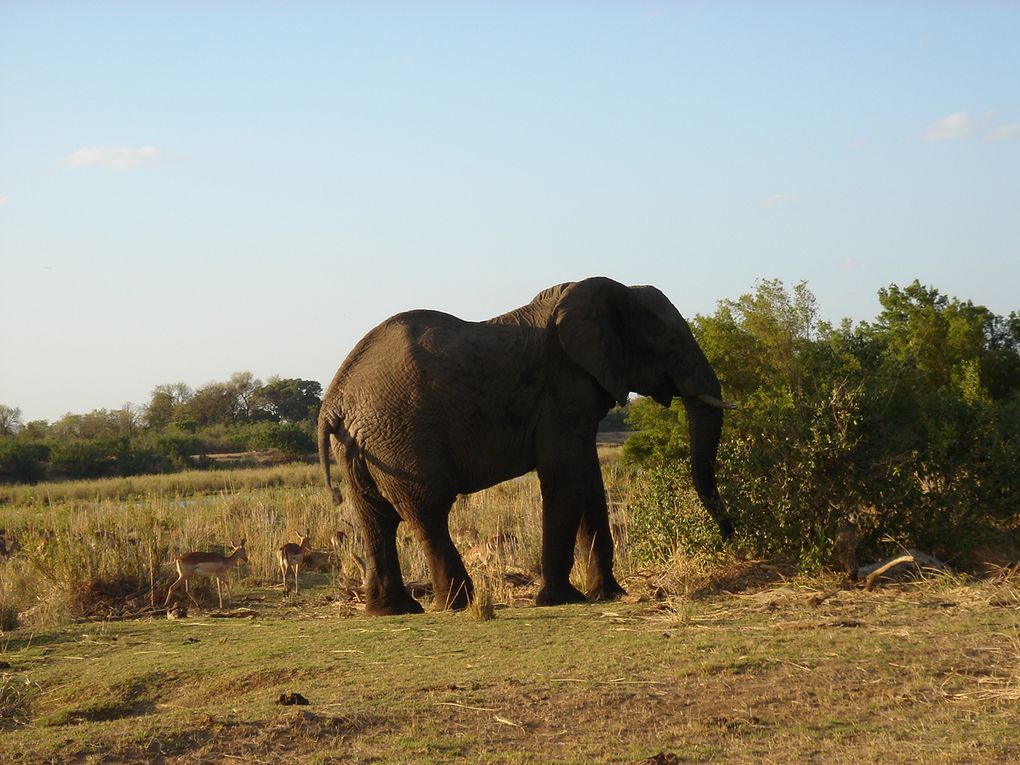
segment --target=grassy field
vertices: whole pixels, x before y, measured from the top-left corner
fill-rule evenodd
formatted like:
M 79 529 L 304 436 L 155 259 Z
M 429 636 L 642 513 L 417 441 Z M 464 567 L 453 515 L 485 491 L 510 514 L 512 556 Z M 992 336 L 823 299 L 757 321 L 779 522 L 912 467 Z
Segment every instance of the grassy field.
M 135 496 L 96 482 L 89 499 L 51 487 L 50 495 L 0 504 L 0 527 L 16 532 L 22 550 L 0 565 L 0 610 L 8 614 L 0 640 L 0 761 L 13 763 L 74 762 L 640 763 L 847 762 L 1003 763 L 1020 760 L 1020 585 L 1006 573 L 979 581 L 944 575 L 866 592 L 838 580 L 798 578 L 783 566 L 721 558 L 644 571 L 623 554 L 620 567 L 630 594 L 623 602 L 535 609 L 538 503 L 534 478 L 525 478 L 460 501 L 451 524 L 477 580 L 496 600 L 495 619 L 477 619 L 470 613 L 430 613 L 414 617 L 369 618 L 358 608 L 356 566 L 333 563 L 303 574 L 301 597 L 283 596 L 270 556 L 291 530 L 308 527 L 319 542 L 343 523 L 323 495 L 295 470 L 268 487 L 253 476 L 233 475 L 235 488 L 197 481 L 187 495 L 143 489 Z M 251 564 L 232 573 L 234 596 L 227 610 L 217 610 L 215 588 L 202 587 L 186 619 L 170 619 L 153 606 L 173 578 L 169 560 L 178 549 L 206 549 L 246 534 Z M 626 505 L 627 477 L 609 464 L 607 480 L 615 504 Z M 426 578 L 420 552 L 404 540 L 408 581 Z M 279 704 L 296 693 L 309 704 Z M 626 537 L 625 511 L 616 525 Z

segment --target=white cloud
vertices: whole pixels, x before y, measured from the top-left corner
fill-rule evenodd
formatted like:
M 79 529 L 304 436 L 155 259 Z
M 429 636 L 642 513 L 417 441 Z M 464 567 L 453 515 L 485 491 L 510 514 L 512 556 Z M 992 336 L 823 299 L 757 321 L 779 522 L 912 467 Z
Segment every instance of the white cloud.
M 66 157 L 66 162 L 73 167 L 79 167 L 91 165 L 112 168 L 125 168 L 134 166 L 157 159 L 161 154 L 160 150 L 153 146 L 144 146 L 136 148 L 125 147 L 92 146 L 79 148 Z
M 793 205 L 802 202 L 804 198 L 804 194 L 792 193 L 778 193 L 759 201 L 758 206 L 762 208 L 771 208 L 779 206 Z
M 977 122 L 965 111 L 951 114 L 933 122 L 923 136 L 924 141 L 939 141 L 960 139 L 972 134 L 977 128 Z
M 991 142 L 1006 141 L 1020 137 L 1020 124 L 1011 124 L 996 127 L 986 132 L 982 137 L 982 141 Z
M 864 138 L 860 138 L 852 141 L 848 144 L 848 148 L 852 150 L 859 150 L 865 147 L 868 143 L 868 139 Z
M 0 205 L 4 204 L 8 201 L 8 197 L 6 196 L 0 196 Z

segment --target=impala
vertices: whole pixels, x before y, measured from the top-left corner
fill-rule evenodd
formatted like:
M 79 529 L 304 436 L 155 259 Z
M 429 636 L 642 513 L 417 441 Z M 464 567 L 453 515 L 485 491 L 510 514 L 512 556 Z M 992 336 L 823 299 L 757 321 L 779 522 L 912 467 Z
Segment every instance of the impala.
M 288 594 L 287 577 L 289 571 L 293 569 L 296 594 L 299 594 L 299 568 L 304 559 L 305 553 L 311 550 L 309 531 L 306 530 L 304 534 L 297 534 L 300 540 L 300 544 L 286 543 L 279 548 L 278 555 L 278 560 L 283 579 L 284 594 Z
M 244 538 L 238 546 L 233 546 L 229 555 L 205 552 L 188 552 L 178 557 L 176 563 L 178 578 L 169 588 L 164 606 L 168 604 L 173 593 L 183 582 L 187 594 L 195 604 L 199 605 L 190 591 L 189 584 L 191 578 L 196 575 L 203 577 L 212 577 L 216 579 L 219 607 L 223 609 L 223 602 L 221 586 L 226 584 L 229 598 L 230 591 L 226 573 L 239 561 L 248 561 Z
M 21 548 L 13 533 L 4 529 L 0 529 L 0 558 L 8 558 L 13 556 Z
M 339 575 L 345 577 L 343 558 L 344 548 L 348 546 L 349 537 L 343 530 L 337 530 L 330 536 L 330 543 L 334 553 Z M 361 573 L 363 580 L 365 576 L 365 565 L 363 560 L 354 550 L 352 545 L 350 551 L 351 556 Z
M 330 536 L 330 543 L 332 548 L 338 557 L 341 553 L 342 549 L 347 540 L 347 536 L 345 532 L 341 530 L 337 530 Z

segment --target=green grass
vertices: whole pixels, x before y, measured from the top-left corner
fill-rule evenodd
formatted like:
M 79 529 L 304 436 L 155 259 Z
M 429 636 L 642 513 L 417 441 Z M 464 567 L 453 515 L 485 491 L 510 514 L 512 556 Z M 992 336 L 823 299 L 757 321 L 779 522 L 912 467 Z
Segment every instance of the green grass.
M 6 637 L 4 687 L 23 689 L 4 715 L 4 743 L 14 762 L 83 761 L 221 761 L 229 755 L 250 762 L 435 762 L 548 763 L 637 762 L 664 752 L 695 762 L 872 762 L 877 758 L 916 762 L 1008 762 L 1020 757 L 1015 689 L 1019 671 L 1016 609 L 996 605 L 984 584 L 933 593 L 921 585 L 875 593 L 845 592 L 814 607 L 800 597 L 766 610 L 746 598 L 727 596 L 688 603 L 686 618 L 679 623 L 657 603 L 587 605 L 555 608 L 501 608 L 494 620 L 477 621 L 462 613 L 386 618 L 340 615 L 322 586 L 287 608 L 250 590 L 240 602 L 255 618 L 218 619 L 202 613 L 184 620 L 158 619 L 82 625 Z M 309 699 L 309 706 L 277 706 L 279 695 L 294 691 Z

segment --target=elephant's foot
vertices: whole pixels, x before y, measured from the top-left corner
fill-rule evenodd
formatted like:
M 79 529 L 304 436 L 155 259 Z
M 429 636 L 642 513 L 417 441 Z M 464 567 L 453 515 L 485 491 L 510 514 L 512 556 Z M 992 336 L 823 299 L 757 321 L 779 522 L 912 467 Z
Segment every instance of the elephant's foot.
M 403 597 L 388 597 L 375 600 L 369 599 L 366 604 L 366 614 L 374 616 L 413 614 L 419 614 L 424 612 L 422 605 L 408 594 Z
M 587 595 L 587 599 L 591 601 L 610 601 L 618 599 L 627 594 L 611 574 L 608 578 L 596 583 L 589 583 Z
M 536 597 L 536 605 L 541 606 L 545 606 L 560 605 L 570 603 L 581 603 L 586 602 L 587 598 L 582 592 L 568 583 L 554 588 L 547 584 L 542 587 Z
M 446 589 L 437 588 L 433 602 L 435 610 L 462 610 L 468 607 L 474 596 L 474 590 L 472 582 L 468 579 L 467 581 L 454 583 L 450 588 Z

